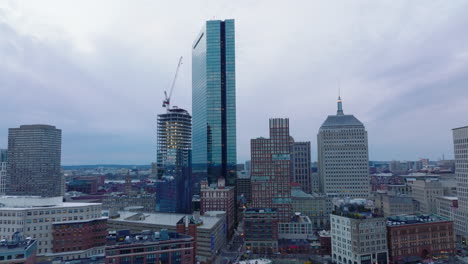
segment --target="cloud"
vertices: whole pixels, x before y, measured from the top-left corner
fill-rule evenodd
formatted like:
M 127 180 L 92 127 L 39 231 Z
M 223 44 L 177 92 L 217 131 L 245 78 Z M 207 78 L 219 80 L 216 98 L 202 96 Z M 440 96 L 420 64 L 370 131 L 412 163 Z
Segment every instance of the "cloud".
M 160 107 L 164 89 L 169 88 L 179 56 L 184 56 L 184 63 L 174 94 L 173 103 L 191 110 L 191 44 L 206 19 L 236 18 L 238 162 L 250 159 L 249 139 L 268 135 L 268 117 L 290 117 L 291 135 L 297 140 L 312 140 L 313 154 L 316 158 L 316 134 L 326 115 L 335 113 L 337 90 L 341 86 L 345 113 L 355 114 L 366 125 L 369 132 L 370 158 L 375 160 L 396 159 L 439 158 L 441 153 L 452 154 L 451 128 L 467 124 L 468 94 L 466 73 L 468 60 L 468 37 L 465 33 L 468 19 L 463 12 L 468 6 L 465 1 L 390 1 L 386 2 L 364 1 L 343 2 L 325 1 L 298 1 L 294 3 L 269 1 L 192 1 L 162 4 L 151 1 L 81 1 L 77 3 L 50 1 L 7 1 L 0 9 L 0 110 L 2 117 L 0 124 L 0 145 L 6 146 L 7 128 L 29 123 L 48 123 L 63 129 L 63 164 L 106 163 L 127 163 L 146 164 L 155 160 L 156 138 L 156 115 L 164 110 Z

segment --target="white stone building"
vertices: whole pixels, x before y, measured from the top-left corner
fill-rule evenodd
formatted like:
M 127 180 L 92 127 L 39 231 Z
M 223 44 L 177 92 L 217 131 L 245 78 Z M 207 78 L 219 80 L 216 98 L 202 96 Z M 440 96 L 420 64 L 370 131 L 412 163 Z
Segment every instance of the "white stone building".
M 318 163 L 320 187 L 320 191 L 326 193 L 335 193 L 341 196 L 346 196 L 354 198 L 365 198 L 369 196 L 370 188 L 370 181 L 368 161 L 368 143 L 367 132 L 363 124 L 356 118 L 352 115 L 344 115 L 342 107 L 342 101 L 338 97 L 338 110 L 336 115 L 330 115 L 321 126 L 317 137 L 318 147 Z

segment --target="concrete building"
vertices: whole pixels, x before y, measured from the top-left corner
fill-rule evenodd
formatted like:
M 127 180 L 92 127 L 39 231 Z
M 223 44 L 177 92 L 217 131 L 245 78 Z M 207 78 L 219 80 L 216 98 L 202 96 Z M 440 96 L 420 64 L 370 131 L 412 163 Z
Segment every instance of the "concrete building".
M 161 202 L 173 200 L 174 206 L 167 208 L 167 206 L 161 206 L 160 209 L 164 212 L 191 213 L 192 186 L 191 163 L 192 118 L 186 110 L 175 107 L 169 108 L 168 104 L 167 112 L 158 115 L 157 128 L 157 178 L 162 180 L 162 177 L 172 177 L 173 180 L 169 183 L 168 181 L 164 182 L 169 184 L 159 183 L 168 187 L 174 187 L 170 197 L 165 196 L 156 198 Z M 156 192 L 157 196 L 162 192 Z
M 117 235 L 108 237 L 108 245 L 105 250 L 105 264 L 118 263 L 156 263 L 179 264 L 191 264 L 195 263 L 194 253 L 195 247 L 195 242 L 193 237 L 175 232 L 170 232 L 164 229 L 158 232 L 145 232 L 137 234 L 132 234 L 122 237 Z
M 386 218 L 373 214 L 371 210 L 362 205 L 351 200 L 349 203 L 345 203 L 335 207 L 334 213 L 330 216 L 331 220 L 332 250 L 332 262 L 339 264 L 371 264 L 373 263 L 384 264 L 388 263 L 387 232 L 386 231 Z
M 264 209 L 250 208 L 244 212 L 244 224 L 245 244 L 246 250 L 250 250 L 254 254 L 272 254 L 278 252 L 278 224 L 277 209 L 273 208 L 273 209 L 268 208 Z
M 36 263 L 36 258 L 37 244 L 36 240 L 30 239 L 24 239 L 18 231 L 12 236 L 13 240 L 3 241 L 0 242 L 0 264 L 32 264 Z
M 201 184 L 200 200 L 201 204 L 201 215 L 205 214 L 205 212 L 216 211 L 224 211 L 226 214 L 226 220 L 227 234 L 230 238 L 235 228 L 235 211 L 237 210 L 236 203 L 235 190 L 233 186 L 225 186 L 224 178 L 220 178 L 217 185 L 213 184 L 209 186 L 207 181 L 202 181 Z
M 252 184 L 252 208 L 276 208 L 277 215 L 279 222 L 288 222 L 292 216 L 291 199 L 291 185 L 290 181 L 291 167 L 291 149 L 289 129 L 289 119 L 285 118 L 274 118 L 269 120 L 270 138 L 259 138 L 251 140 L 251 166 L 252 172 L 251 176 Z
M 0 195 L 4 195 L 6 191 L 6 180 L 7 166 L 7 162 L 0 162 Z
M 420 212 L 424 214 L 437 213 L 436 201 L 437 197 L 444 195 L 444 188 L 441 183 L 437 178 L 427 178 L 423 180 L 418 180 L 412 181 L 408 184 L 411 188 L 412 195 L 413 199 L 419 203 L 419 208 Z
M 458 197 L 448 196 L 441 196 L 436 198 L 437 215 L 455 222 L 455 230 L 465 229 L 465 225 L 459 226 L 457 227 L 456 219 L 458 208 Z
M 235 58 L 235 24 L 233 18 L 224 20 L 211 20 L 206 22 L 194 42 L 192 48 L 192 103 L 193 125 L 193 169 L 196 185 L 203 179 L 207 179 L 209 184 L 216 183 L 219 177 L 225 178 L 227 186 L 235 186 L 237 157 L 236 146 L 236 81 Z
M 140 213 L 125 211 L 119 211 L 118 216 L 108 219 L 109 230 L 121 230 L 126 229 L 133 233 L 137 233 L 146 230 L 156 232 L 162 229 L 166 229 L 175 232 L 177 231 L 177 224 L 182 218 L 186 219 L 193 218 L 196 222 L 196 236 L 191 235 L 196 239 L 196 253 L 198 260 L 203 261 L 212 260 L 218 251 L 226 245 L 226 232 L 225 228 L 226 222 L 226 217 L 224 212 L 207 212 L 202 216 L 181 214 L 167 213 Z M 183 224 L 189 225 L 187 222 Z
M 312 186 L 311 157 L 311 146 L 310 142 L 294 142 L 293 140 L 291 147 L 291 170 L 292 168 L 291 176 L 291 181 L 299 184 L 304 192 L 308 193 L 312 193 Z
M 284 223 L 278 223 L 278 238 L 280 239 L 311 240 L 316 238 L 314 234 L 315 230 L 309 217 L 301 215 L 300 213 L 296 213 L 292 218 L 290 222 Z
M 6 186 L 6 195 L 13 195 L 40 196 L 47 197 L 56 197 L 63 196 L 64 190 L 64 183 L 60 168 L 61 158 L 61 130 L 49 125 L 23 125 L 18 128 L 10 128 L 8 138 L 8 156 Z
M 433 214 L 431 215 L 404 215 L 389 217 L 387 223 L 387 229 L 389 248 L 390 263 L 394 264 L 405 263 L 412 263 L 423 262 L 423 260 L 433 256 L 436 257 L 453 254 L 455 250 L 455 239 L 453 222 Z
M 414 214 L 419 212 L 419 204 L 416 200 L 415 201 L 411 195 L 395 193 L 387 191 L 385 192 L 380 191 L 374 194 L 374 204 L 379 213 L 387 217 L 402 214 Z
M 58 235 L 63 227 L 66 232 L 77 230 L 93 230 L 97 235 L 102 234 L 102 228 L 105 232 L 105 223 L 106 219 L 101 217 L 101 204 L 91 203 L 63 203 L 61 197 L 48 197 L 4 196 L 0 198 L 0 208 L 0 238 L 5 239 L 11 239 L 12 232 L 19 232 L 23 233 L 25 237 L 30 237 L 37 241 L 37 249 L 38 261 L 44 261 L 59 257 L 65 260 L 72 259 L 83 258 L 104 253 L 103 249 L 104 245 L 98 246 L 105 241 L 105 235 L 97 238 L 92 234 L 87 234 L 81 233 L 78 237 L 75 232 L 67 235 L 72 235 L 72 239 L 62 241 L 65 242 L 59 246 L 54 243 L 59 240 Z M 87 238 L 91 235 L 90 241 L 81 241 L 81 239 Z M 89 228 L 81 229 L 81 227 L 92 226 Z M 81 226 L 77 229 L 72 229 L 77 226 Z M 95 229 L 101 229 L 99 232 Z
M 129 207 L 141 207 L 141 211 L 148 212 L 154 212 L 156 208 L 156 199 L 154 194 L 139 194 L 127 196 L 128 195 L 120 195 L 114 194 L 116 195 L 110 194 L 112 195 L 106 195 L 102 200 L 102 207 L 104 210 L 115 211 L 123 210 Z
M 457 215 L 455 223 L 457 235 L 459 241 L 467 241 L 468 237 L 468 229 L 466 228 L 466 223 L 468 222 L 468 126 L 453 129 L 453 137 L 455 157 L 455 171 L 457 184 L 458 188 L 457 187 L 458 205 L 459 209 Z M 465 228 L 461 229 L 457 228 L 458 227 L 465 226 Z
M 328 116 L 320 128 L 317 136 L 318 148 L 318 167 L 320 175 L 320 191 L 326 193 L 334 193 L 353 198 L 359 198 L 368 197 L 370 189 L 369 184 L 370 179 L 369 172 L 368 145 L 367 132 L 363 124 L 356 118 L 352 115 L 345 115 L 343 111 L 341 98 L 339 96 L 337 114 Z
M 304 192 L 299 188 L 293 187 L 291 191 L 291 195 L 292 207 L 293 212 L 298 212 L 310 219 L 313 229 L 317 231 L 325 229 L 329 230 L 330 226 L 330 215 L 333 209 L 332 198 L 325 195 L 316 193 L 308 194 Z

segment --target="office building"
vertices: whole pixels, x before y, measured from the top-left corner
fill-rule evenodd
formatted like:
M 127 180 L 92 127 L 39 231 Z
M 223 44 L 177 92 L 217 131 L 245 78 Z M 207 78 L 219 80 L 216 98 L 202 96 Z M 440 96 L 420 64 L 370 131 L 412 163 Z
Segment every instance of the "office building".
M 15 232 L 12 236 L 12 240 L 4 240 L 0 242 L 0 264 L 32 264 L 36 263 L 36 258 L 37 244 L 36 240 L 32 239 L 26 239 L 22 236 L 20 232 Z
M 454 230 L 453 222 L 436 215 L 432 214 L 430 215 L 401 215 L 388 218 L 387 225 L 388 243 L 390 263 L 394 264 L 407 263 L 415 263 L 424 262 L 423 260 L 435 257 L 447 256 L 454 253 L 455 249 Z
M 331 220 L 332 260 L 334 263 L 341 264 L 355 263 L 360 264 L 370 264 L 374 263 L 383 264 L 388 264 L 387 234 L 386 229 L 386 218 L 372 213 L 371 209 L 366 208 L 363 204 L 353 200 L 349 200 L 351 201 L 335 206 L 335 211 L 330 215 Z
M 247 161 L 245 161 L 245 165 L 244 166 L 246 172 L 250 177 L 251 173 L 251 161 L 249 160 Z
M 244 224 L 245 244 L 246 250 L 250 250 L 254 254 L 272 254 L 278 252 L 278 223 L 277 210 L 268 208 L 264 209 L 250 208 L 244 212 Z
M 0 195 L 4 195 L 6 191 L 6 179 L 7 161 L 7 150 L 5 149 L 0 149 Z
M 230 238 L 235 228 L 235 212 L 237 209 L 236 204 L 235 187 L 231 186 L 225 186 L 224 179 L 220 178 L 217 185 L 215 184 L 208 185 L 208 181 L 202 181 L 201 184 L 200 200 L 201 206 L 201 212 L 202 216 L 205 212 L 216 211 L 224 211 L 226 214 L 226 220 L 227 234 Z
M 313 185 L 312 181 L 311 160 L 311 146 L 310 142 L 294 142 L 293 140 L 291 147 L 291 164 L 292 168 L 291 177 L 291 181 L 299 184 L 304 192 L 308 193 L 312 193 L 312 189 Z
M 374 194 L 374 205 L 377 211 L 387 217 L 402 214 L 414 214 L 419 212 L 419 202 L 413 199 L 411 195 L 389 192 L 389 191 L 379 191 Z
M 369 196 L 369 174 L 368 145 L 367 132 L 363 124 L 357 118 L 352 115 L 345 115 L 343 111 L 341 98 L 339 96 L 337 114 L 328 116 L 320 128 L 317 138 L 318 146 L 318 167 L 320 175 L 320 188 L 321 192 L 330 193 L 335 193 L 341 196 L 347 196 L 353 198 L 363 198 Z
M 182 218 L 185 223 L 188 218 L 191 222 L 195 222 L 196 232 L 189 230 L 194 227 L 188 223 L 189 235 L 195 238 L 196 244 L 196 256 L 199 261 L 206 261 L 213 260 L 217 252 L 226 245 L 227 241 L 226 236 L 226 214 L 223 212 L 206 212 L 201 216 L 196 214 L 192 215 L 169 213 L 142 213 L 126 211 L 119 211 L 117 216 L 108 220 L 109 230 L 122 230 L 126 229 L 133 233 L 137 233 L 146 230 L 156 232 L 162 229 L 166 229 L 170 231 L 177 232 L 180 227 L 179 223 Z
M 170 187 L 174 187 L 173 196 L 174 207 L 167 211 L 165 205 L 161 206 L 163 212 L 191 213 L 192 186 L 191 163 L 191 143 L 192 129 L 191 122 L 192 118 L 186 110 L 177 107 L 167 108 L 167 113 L 158 115 L 157 142 L 157 175 L 158 179 L 171 176 L 172 180 L 164 179 L 159 184 Z M 158 197 L 159 202 L 167 197 Z
M 312 240 L 316 238 L 314 234 L 316 230 L 315 230 L 309 217 L 307 216 L 301 215 L 301 213 L 295 213 L 295 215 L 291 218 L 290 222 L 278 223 L 278 239 L 297 240 Z
M 455 170 L 457 186 L 458 208 L 459 208 L 456 219 L 455 224 L 456 227 L 460 226 L 460 227 L 464 226 L 465 228 L 461 229 L 456 229 L 458 241 L 467 241 L 468 237 L 468 230 L 466 227 L 466 223 L 468 222 L 468 126 L 453 129 L 453 137 L 455 157 Z
M 106 210 L 112 211 L 116 211 L 123 210 L 126 208 L 131 207 L 135 208 L 138 207 L 143 212 L 154 212 L 156 209 L 156 199 L 154 194 L 137 194 L 128 196 L 126 195 L 118 196 L 120 195 L 115 195 L 109 194 L 111 195 L 105 195 L 102 201 L 102 208 Z
M 192 47 L 192 103 L 193 125 L 193 169 L 196 191 L 199 187 L 198 183 L 203 179 L 208 179 L 208 184 L 217 183 L 218 178 L 225 178 L 227 186 L 236 186 L 236 181 L 236 95 L 235 46 L 235 32 L 233 19 L 223 20 L 213 20 L 207 21 L 196 38 Z
M 436 198 L 437 215 L 441 216 L 441 217 L 454 221 L 455 230 L 461 230 L 465 228 L 464 224 L 461 226 L 457 226 L 456 219 L 457 214 L 458 210 L 458 197 L 448 196 L 441 196 Z
M 252 208 L 275 208 L 277 213 L 278 220 L 281 222 L 288 222 L 292 216 L 291 199 L 291 186 L 290 179 L 291 169 L 289 123 L 289 119 L 285 118 L 275 118 L 269 120 L 270 138 L 259 138 L 251 140 L 251 168 L 252 172 L 251 176 L 252 186 Z
M 156 186 L 156 211 L 158 212 L 175 213 L 179 212 L 177 204 L 179 196 L 176 180 L 171 176 L 162 176 L 161 180 L 156 180 L 155 184 Z
M 437 213 L 436 200 L 438 196 L 444 196 L 444 188 L 439 179 L 435 178 L 427 178 L 423 180 L 415 180 L 408 183 L 411 188 L 412 195 L 413 199 L 419 203 L 419 208 L 420 212 L 424 214 L 428 214 L 432 213 L 433 214 Z
M 145 232 L 137 234 L 127 234 L 123 237 L 118 235 L 108 237 L 108 245 L 105 250 L 105 264 L 118 263 L 156 263 L 179 264 L 191 264 L 195 263 L 194 254 L 195 242 L 193 237 L 175 232 L 169 232 L 166 228 L 157 232 Z
M 296 186 L 294 186 L 291 191 L 292 208 L 295 213 L 299 212 L 304 216 L 306 216 L 310 219 L 312 226 L 315 231 L 324 230 L 324 229 L 329 230 L 330 226 L 330 215 L 333 209 L 332 198 L 327 196 L 323 194 L 315 193 L 310 194 L 306 193 Z
M 10 128 L 8 139 L 8 155 L 6 189 L 6 195 L 20 195 L 50 197 L 58 197 L 63 195 L 64 183 L 61 173 L 61 130 L 49 125 L 23 125 L 18 128 Z
M 103 249 L 105 242 L 106 223 L 107 219 L 101 217 L 101 204 L 95 203 L 66 203 L 62 202 L 62 197 L 47 197 L 5 196 L 0 198 L 0 203 L 4 205 L 0 209 L 0 228 L 0 238 L 9 240 L 14 232 L 21 232 L 26 237 L 30 237 L 37 241 L 37 252 L 38 260 L 44 261 L 59 257 L 63 258 L 64 260 L 82 258 L 104 253 Z

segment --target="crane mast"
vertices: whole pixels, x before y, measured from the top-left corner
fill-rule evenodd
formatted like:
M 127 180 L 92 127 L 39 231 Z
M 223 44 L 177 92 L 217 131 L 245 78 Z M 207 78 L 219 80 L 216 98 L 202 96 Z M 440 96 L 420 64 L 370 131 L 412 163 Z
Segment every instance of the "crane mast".
M 165 107 L 168 111 L 170 107 L 170 101 L 172 94 L 173 90 L 175 86 L 176 81 L 180 67 L 182 63 L 183 57 L 181 56 L 178 63 L 175 74 L 169 93 L 169 96 L 166 91 L 165 89 L 164 94 L 165 98 L 163 101 L 162 107 Z

